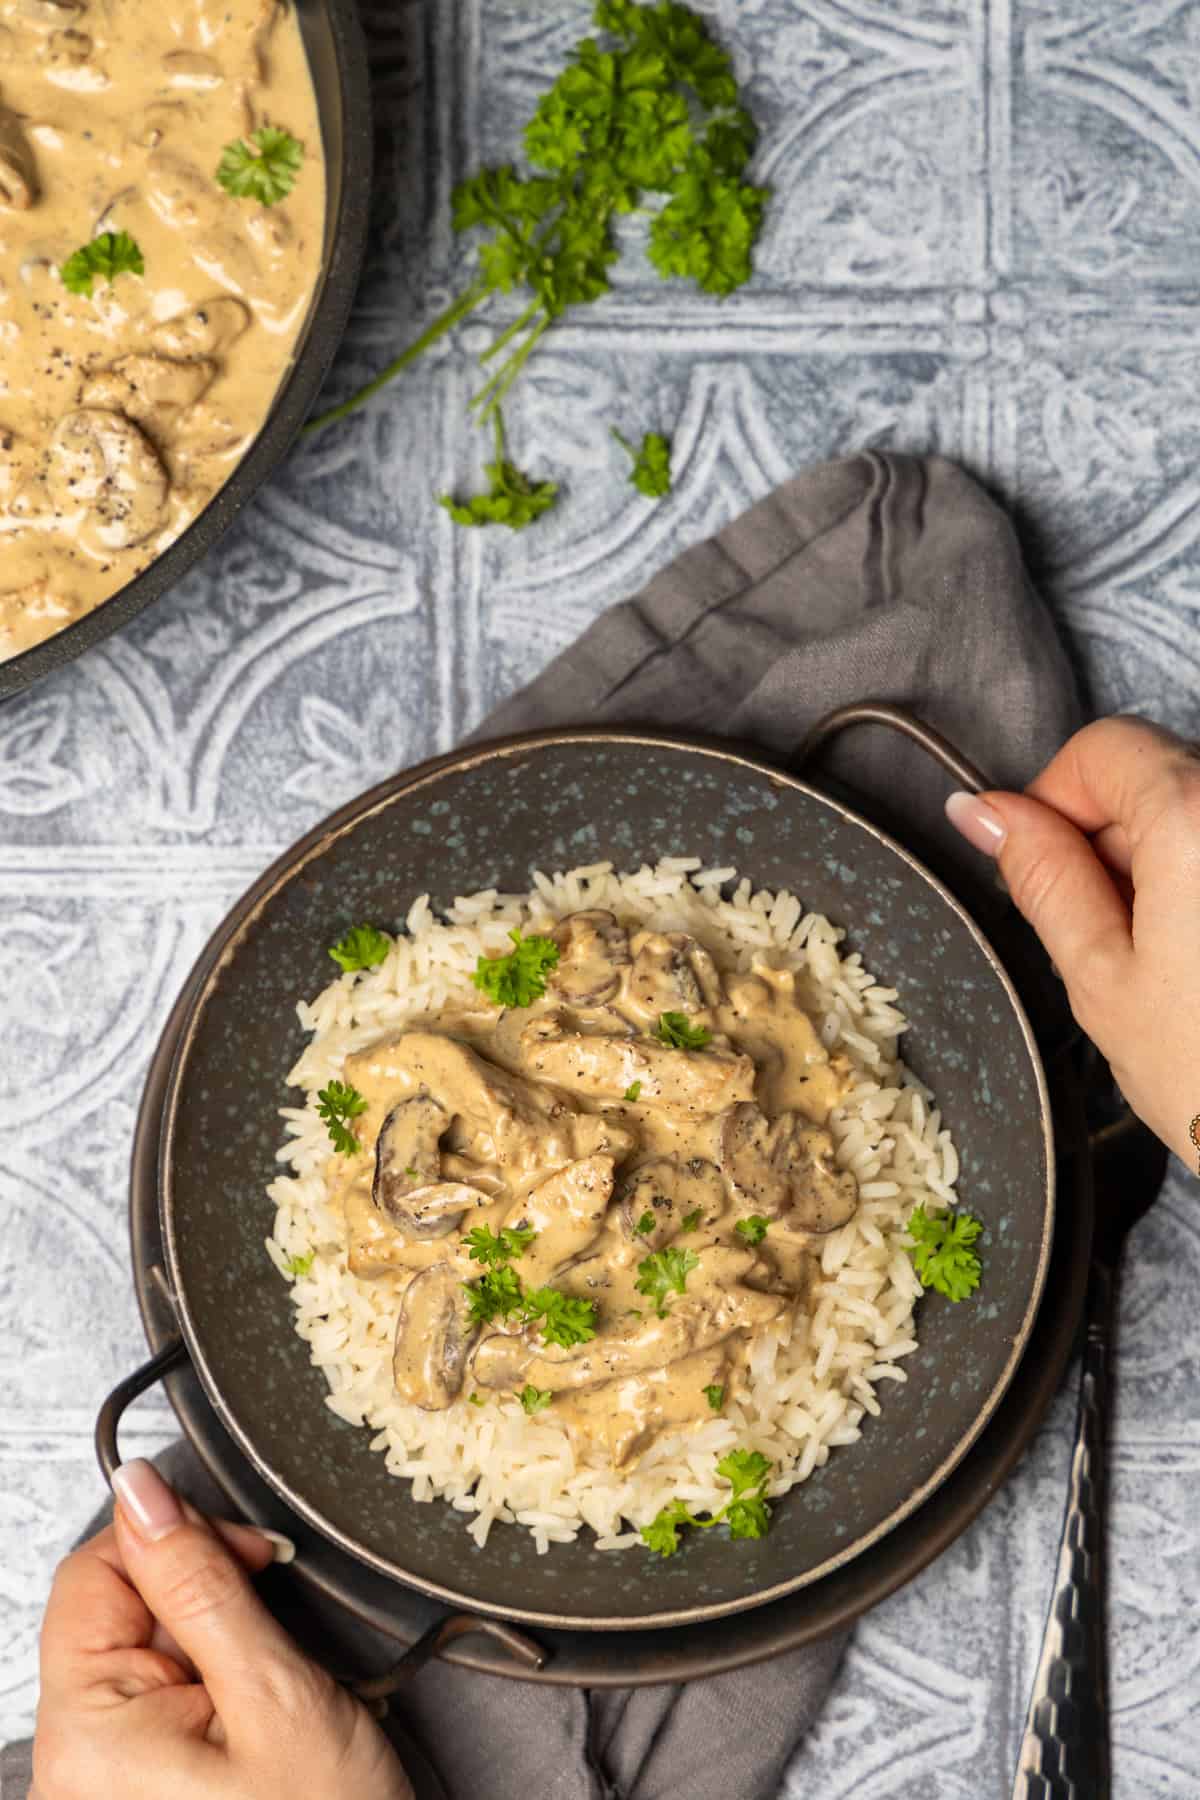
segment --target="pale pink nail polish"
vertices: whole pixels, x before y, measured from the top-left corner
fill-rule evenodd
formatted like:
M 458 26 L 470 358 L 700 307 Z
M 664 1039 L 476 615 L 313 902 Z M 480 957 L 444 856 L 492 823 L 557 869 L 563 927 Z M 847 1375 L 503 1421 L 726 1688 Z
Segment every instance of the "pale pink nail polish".
M 956 791 L 949 796 L 945 804 L 945 812 L 950 823 L 974 848 L 991 857 L 997 856 L 1006 838 L 1006 827 L 999 813 L 979 797 L 964 791 Z
M 273 1545 L 273 1561 L 280 1564 L 289 1564 L 296 1558 L 296 1544 L 286 1535 L 271 1529 L 255 1526 L 255 1530 Z
M 148 1541 L 155 1542 L 164 1537 L 184 1521 L 184 1512 L 174 1492 L 149 1462 L 142 1459 L 133 1459 L 119 1466 L 113 1477 L 113 1487 L 122 1506 L 140 1535 Z

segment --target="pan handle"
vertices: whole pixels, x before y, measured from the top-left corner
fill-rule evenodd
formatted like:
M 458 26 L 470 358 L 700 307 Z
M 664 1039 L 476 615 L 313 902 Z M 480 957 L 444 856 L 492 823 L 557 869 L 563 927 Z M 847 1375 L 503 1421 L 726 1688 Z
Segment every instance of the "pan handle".
M 906 710 L 888 702 L 864 701 L 839 707 L 817 720 L 802 740 L 793 759 L 797 769 L 802 770 L 826 744 L 846 730 L 860 724 L 877 724 L 907 737 L 935 760 L 966 790 L 977 794 L 996 786 L 939 732 Z
M 145 1391 L 173 1369 L 187 1360 L 186 1349 L 181 1335 L 172 1334 L 157 1354 L 114 1387 L 101 1406 L 94 1433 L 94 1443 L 97 1459 L 106 1481 L 111 1489 L 113 1476 L 121 1461 L 117 1438 L 118 1424 L 127 1407 Z
M 471 1632 L 485 1635 L 503 1648 L 517 1663 L 532 1671 L 544 1668 L 549 1653 L 535 1641 L 502 1622 L 469 1613 L 450 1613 L 435 1621 L 385 1672 L 370 1678 L 339 1677 L 343 1684 L 359 1697 L 377 1718 L 386 1713 L 386 1700 L 457 1639 Z M 118 1426 L 127 1407 L 155 1383 L 188 1360 L 182 1335 L 171 1334 L 156 1354 L 113 1388 L 100 1407 L 94 1434 L 96 1456 L 108 1486 L 121 1462 L 118 1444 Z

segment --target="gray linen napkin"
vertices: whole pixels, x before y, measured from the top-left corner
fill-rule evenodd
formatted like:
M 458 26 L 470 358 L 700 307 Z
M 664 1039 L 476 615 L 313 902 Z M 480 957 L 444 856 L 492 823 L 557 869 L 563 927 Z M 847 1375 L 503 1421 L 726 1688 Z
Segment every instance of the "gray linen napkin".
M 606 721 L 731 736 L 786 756 L 817 717 L 835 706 L 864 697 L 902 702 L 941 730 L 1001 785 L 1022 786 L 1083 719 L 1074 679 L 1051 620 L 1030 586 L 1009 521 L 970 478 L 948 462 L 869 453 L 807 470 L 650 581 L 636 597 L 609 610 L 529 687 L 502 705 L 475 735 L 482 738 L 536 726 Z M 841 1636 L 750 1669 L 681 1686 L 584 1692 L 544 1689 L 433 1663 L 415 1679 L 396 1708 L 395 1737 L 422 1800 L 764 1800 L 778 1793 L 786 1765 L 820 1708 L 845 1645 Z M 915 748 L 869 727 L 840 739 L 825 764 L 883 823 L 892 819 L 987 910 L 975 867 L 941 817 L 947 778 Z M 330 1666 L 382 1667 L 395 1657 L 395 1645 L 329 1614 L 275 1569 L 263 1578 L 264 1592 L 291 1629 Z M 182 1443 L 160 1457 L 160 1466 L 197 1505 L 221 1511 L 226 1503 Z M 23 1800 L 29 1779 L 28 1745 L 10 1745 L 0 1759 L 3 1800 Z

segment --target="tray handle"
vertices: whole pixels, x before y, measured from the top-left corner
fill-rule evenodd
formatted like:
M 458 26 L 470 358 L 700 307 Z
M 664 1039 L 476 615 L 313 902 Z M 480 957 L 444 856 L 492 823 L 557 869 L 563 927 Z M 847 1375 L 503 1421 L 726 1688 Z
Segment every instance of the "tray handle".
M 386 1700 L 432 1660 L 465 1634 L 480 1633 L 498 1644 L 518 1663 L 531 1670 L 540 1670 L 548 1661 L 548 1652 L 533 1640 L 502 1622 L 467 1612 L 449 1613 L 437 1620 L 385 1671 L 372 1677 L 338 1676 L 343 1685 L 361 1699 L 376 1718 L 386 1713 Z M 98 1463 L 111 1490 L 114 1473 L 121 1463 L 118 1442 L 118 1426 L 127 1407 L 158 1381 L 189 1360 L 183 1338 L 177 1333 L 170 1335 L 157 1353 L 114 1387 L 102 1403 L 95 1426 L 94 1443 Z
M 795 765 L 801 770 L 830 742 L 844 731 L 860 724 L 876 724 L 905 736 L 938 762 L 960 786 L 971 792 L 979 793 L 996 786 L 941 733 L 901 707 L 883 701 L 864 701 L 845 705 L 829 712 L 816 721 L 802 740 L 794 756 Z

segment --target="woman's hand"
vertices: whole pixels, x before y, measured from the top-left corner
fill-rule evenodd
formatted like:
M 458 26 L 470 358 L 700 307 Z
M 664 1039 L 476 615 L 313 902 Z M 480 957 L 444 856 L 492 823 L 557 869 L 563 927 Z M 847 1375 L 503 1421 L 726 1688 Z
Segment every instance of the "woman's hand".
M 1200 1110 L 1200 759 L 1193 748 L 1160 727 L 1129 717 L 1112 717 L 1090 725 L 1074 735 L 1023 793 L 953 794 L 947 804 L 948 818 L 975 846 L 996 858 L 1013 900 L 1040 937 L 1065 983 L 1074 1016 L 1107 1059 L 1124 1096 L 1141 1119 L 1194 1168 L 1197 1154 L 1188 1130 Z
M 117 1472 L 114 1524 L 65 1559 L 56 1573 L 41 1637 L 41 1695 L 34 1747 L 32 1800 L 303 1800 L 412 1800 L 411 1788 L 386 1738 L 361 1705 L 300 1651 L 259 1600 L 246 1573 L 272 1561 L 272 1544 L 250 1528 L 214 1526 L 179 1500 L 150 1464 L 136 1460 Z

